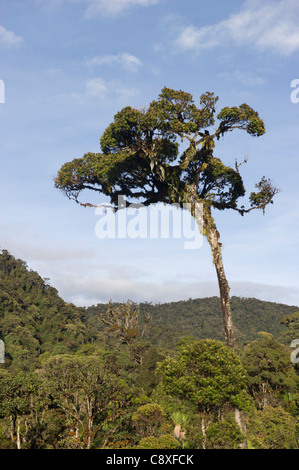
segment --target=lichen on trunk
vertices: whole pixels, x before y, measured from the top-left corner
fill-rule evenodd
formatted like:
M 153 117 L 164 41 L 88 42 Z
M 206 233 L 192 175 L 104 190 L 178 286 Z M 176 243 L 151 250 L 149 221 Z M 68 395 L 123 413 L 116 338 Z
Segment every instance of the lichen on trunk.
M 222 314 L 225 334 L 227 345 L 235 351 L 235 339 L 230 298 L 230 287 L 227 280 L 224 268 L 222 256 L 222 243 L 219 241 L 220 235 L 217 229 L 216 224 L 211 211 L 211 206 L 205 201 L 201 201 L 197 198 L 193 198 L 195 201 L 192 206 L 191 212 L 197 224 L 202 235 L 206 236 L 208 242 L 211 248 L 213 263 L 215 267 L 217 276 L 220 295 Z M 196 204 L 202 204 L 203 208 L 203 211 L 196 210 Z
M 235 349 L 235 338 L 232 317 L 230 298 L 230 288 L 226 276 L 223 263 L 222 254 L 222 245 L 219 240 L 220 236 L 211 212 L 211 208 L 208 205 L 204 205 L 204 227 L 207 239 L 210 245 L 212 253 L 213 261 L 216 270 L 220 294 L 222 313 L 225 333 L 227 344 L 230 348 Z

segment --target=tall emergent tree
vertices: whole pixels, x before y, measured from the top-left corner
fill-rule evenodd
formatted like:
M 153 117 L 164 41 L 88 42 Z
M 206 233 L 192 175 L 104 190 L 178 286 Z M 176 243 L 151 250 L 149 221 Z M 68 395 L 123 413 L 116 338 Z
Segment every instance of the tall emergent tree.
M 83 157 L 64 164 L 55 179 L 55 186 L 60 189 L 71 199 L 84 206 L 95 206 L 92 204 L 79 201 L 79 195 L 86 188 L 108 196 L 112 205 L 117 210 L 137 201 L 146 206 L 154 203 L 177 204 L 182 208 L 188 204 L 191 212 L 210 245 L 218 279 L 227 344 L 233 348 L 235 344 L 231 313 L 229 287 L 223 265 L 220 238 L 211 209 L 232 209 L 238 211 L 241 215 L 254 209 L 265 209 L 277 191 L 272 185 L 271 181 L 263 177 L 249 197 L 250 207 L 246 209 L 237 205 L 237 200 L 246 193 L 239 170 L 240 164 L 236 163 L 234 168 L 225 165 L 214 153 L 215 142 L 233 129 L 242 129 L 252 136 L 262 136 L 265 131 L 264 123 L 257 113 L 246 104 L 235 107 L 224 107 L 216 117 L 219 122 L 215 125 L 216 104 L 219 98 L 210 92 L 201 95 L 199 106 L 195 105 L 192 95 L 182 91 L 177 91 L 165 87 L 157 99 L 151 102 L 146 110 L 137 109 L 127 106 L 115 115 L 114 120 L 107 128 L 100 139 L 101 153 L 86 153 Z M 195 210 L 200 203 L 204 206 L 202 211 Z M 120 196 L 124 196 L 125 203 L 119 204 Z M 188 145 L 181 146 L 184 141 Z

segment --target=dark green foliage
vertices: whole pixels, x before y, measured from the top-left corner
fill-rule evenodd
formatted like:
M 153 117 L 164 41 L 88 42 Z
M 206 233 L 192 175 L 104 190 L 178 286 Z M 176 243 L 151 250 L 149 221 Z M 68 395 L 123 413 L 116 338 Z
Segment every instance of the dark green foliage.
M 282 449 L 297 448 L 295 435 L 296 427 L 296 422 L 295 418 L 281 407 L 273 407 L 269 406 L 262 410 L 257 411 L 249 420 L 248 427 L 248 439 L 252 447 L 258 449 Z
M 258 405 L 263 408 L 267 405 L 275 403 L 279 398 L 282 399 L 282 395 L 288 392 L 295 392 L 298 390 L 299 378 L 295 371 L 294 366 L 290 359 L 290 350 L 276 340 L 269 334 L 262 334 L 262 339 L 254 341 L 245 347 L 242 352 L 241 359 L 247 374 L 250 392 L 255 399 Z
M 5 371 L 0 376 L 0 417 L 10 422 L 10 437 L 11 441 L 8 447 L 28 448 L 33 447 L 38 449 L 43 440 L 42 436 L 47 426 L 46 422 L 43 418 L 45 411 L 47 411 L 50 403 L 50 399 L 42 385 L 40 378 L 35 372 L 15 372 L 9 373 Z
M 194 201 L 194 197 L 219 210 L 230 209 L 238 210 L 243 215 L 246 209 L 237 207 L 238 199 L 246 193 L 237 165 L 235 169 L 227 166 L 218 158 L 213 155 L 216 140 L 235 129 L 240 129 L 255 137 L 263 135 L 265 131 L 265 126 L 258 113 L 245 103 L 237 107 L 225 107 L 216 115 L 216 105 L 219 98 L 210 92 L 201 94 L 198 106 L 190 93 L 164 87 L 157 100 L 153 100 L 145 111 L 126 106 L 114 116 L 114 120 L 105 130 L 100 140 L 101 153 L 87 153 L 81 159 L 77 158 L 63 165 L 55 178 L 55 186 L 64 192 L 66 196 L 85 206 L 92 206 L 93 204 L 79 202 L 80 193 L 86 188 L 108 196 L 112 204 L 118 209 L 118 195 L 125 195 L 129 203 L 138 200 L 145 205 L 159 202 L 166 203 L 178 203 L 182 208 L 184 203 Z M 258 208 L 263 210 L 277 192 L 270 182 L 263 179 L 258 186 L 259 194 L 251 193 L 251 209 Z M 180 150 L 180 143 L 187 141 L 187 148 Z
M 258 191 L 259 192 L 251 192 L 250 197 L 251 208 L 261 208 L 265 213 L 265 208 L 269 203 L 273 205 L 273 199 L 274 195 L 279 191 L 274 187 L 271 180 L 264 177 L 262 177 L 261 181 L 255 185 Z
M 40 354 L 47 352 L 66 353 L 71 351 L 88 340 L 88 335 L 85 323 L 85 310 L 66 303 L 59 296 L 56 289 L 50 286 L 35 272 L 28 269 L 25 262 L 16 259 L 5 250 L 0 253 L 0 337 L 4 340 L 8 363 L 28 365 L 36 361 Z
M 220 421 L 212 423 L 208 428 L 206 434 L 207 435 L 206 446 L 207 449 L 237 449 L 240 444 L 246 439 L 245 435 L 241 432 L 239 427 L 234 418 L 235 417 L 231 415 L 226 418 Z
M 155 373 L 157 363 L 162 361 L 166 357 L 159 352 L 153 347 L 149 347 L 143 357 L 142 363 L 138 366 L 138 374 L 134 383 L 135 388 L 141 391 L 149 396 L 150 396 L 152 392 L 157 386 L 159 382 L 158 378 Z
M 171 435 L 161 435 L 160 437 L 156 437 L 152 436 L 150 437 L 142 438 L 136 448 L 139 449 L 178 449 L 182 448 L 180 442 Z
M 181 346 L 174 358 L 170 357 L 159 364 L 157 371 L 161 376 L 162 385 L 167 395 L 179 397 L 183 401 L 185 400 L 192 403 L 196 406 L 198 411 L 205 412 L 214 412 L 220 409 L 225 405 L 229 405 L 242 409 L 248 409 L 251 405 L 249 396 L 246 392 L 246 385 L 245 370 L 236 354 L 230 349 L 222 344 L 221 342 L 209 339 L 198 342 L 198 341 Z
M 142 437 L 147 436 L 151 436 L 159 433 L 159 429 L 165 420 L 166 416 L 164 410 L 159 404 L 155 403 L 147 403 L 147 404 L 140 406 L 132 416 L 132 420 L 133 424 L 137 431 Z
M 245 103 L 237 107 L 226 107 L 218 114 L 217 118 L 221 120 L 220 129 L 220 133 L 222 134 L 235 128 L 244 129 L 250 134 L 257 137 L 263 135 L 265 132 L 265 127 L 263 122 L 260 118 L 257 112 L 256 112 Z
M 130 391 L 123 381 L 116 375 L 111 372 L 101 357 L 95 356 L 86 356 L 68 355 L 51 357 L 43 366 L 39 373 L 43 379 L 48 383 L 49 391 L 54 404 L 65 416 L 65 417 L 76 431 L 74 434 L 72 445 L 76 448 L 90 448 L 95 434 L 95 427 L 99 431 L 102 427 L 104 421 L 110 418 L 120 406 L 120 404 L 126 401 L 126 396 Z
M 299 311 L 297 311 L 294 307 L 293 311 L 289 314 L 284 315 L 281 319 L 281 324 L 287 327 L 287 331 L 284 327 L 284 329 L 279 336 L 279 341 L 288 346 L 290 346 L 293 340 L 299 339 Z

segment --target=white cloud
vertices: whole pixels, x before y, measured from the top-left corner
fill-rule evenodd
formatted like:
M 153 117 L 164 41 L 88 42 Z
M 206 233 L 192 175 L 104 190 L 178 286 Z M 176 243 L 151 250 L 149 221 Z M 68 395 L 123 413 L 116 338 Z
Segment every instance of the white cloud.
M 59 291 L 60 295 L 67 301 L 72 302 L 77 305 L 86 306 L 103 302 L 108 302 L 110 299 L 121 302 L 129 299 L 138 302 L 143 302 L 147 301 L 155 303 L 160 302 L 167 302 L 209 297 L 214 296 L 219 296 L 219 289 L 216 281 L 189 282 L 187 283 L 173 280 L 166 280 L 158 282 L 142 280 L 135 272 L 135 277 L 128 275 L 130 271 L 117 267 L 120 275 L 116 276 L 108 271 L 99 276 L 95 269 L 92 276 L 86 276 L 78 269 L 63 276 L 53 276 L 55 286 Z M 299 289 L 292 286 L 283 286 L 243 281 L 233 281 L 230 283 L 231 289 L 231 296 L 245 297 L 250 298 L 254 297 L 261 300 L 298 306 L 299 304 Z
M 113 97 L 120 100 L 126 100 L 134 97 L 139 94 L 137 88 L 131 87 L 129 88 L 123 85 L 119 82 L 115 81 L 108 82 L 101 78 L 95 78 L 87 81 L 85 85 L 85 92 L 82 97 L 87 99 L 91 98 L 95 98 L 101 100 L 107 98 L 111 99 L 113 95 Z
M 250 282 L 244 281 L 237 281 L 235 282 L 231 282 L 231 296 L 234 296 L 251 298 L 253 297 L 261 300 L 290 305 L 297 306 L 299 305 L 299 289 L 293 286 L 284 286 Z
M 222 78 L 230 82 L 230 83 L 235 82 L 239 82 L 247 86 L 257 86 L 262 85 L 266 83 L 266 79 L 263 77 L 258 75 L 251 71 L 243 70 L 245 71 L 237 70 L 236 70 L 231 73 L 227 72 L 224 72 L 219 74 L 220 78 Z
M 142 65 L 142 62 L 135 56 L 131 54 L 127 53 L 120 53 L 116 55 L 107 55 L 97 56 L 87 61 L 87 65 L 90 66 L 112 65 L 115 64 L 120 65 L 128 71 L 132 72 L 136 72 L 138 68 Z
M 247 0 L 239 12 L 216 24 L 199 28 L 191 25 L 182 28 L 176 42 L 181 49 L 199 51 L 232 44 L 243 46 L 251 45 L 263 51 L 269 50 L 282 55 L 290 55 L 299 49 L 299 2 L 296 0 L 279 0 L 281 1 L 270 0 L 262 2 L 258 0 Z
M 171 281 L 154 282 L 150 280 L 144 282 L 136 276 L 136 279 L 128 277 L 125 271 L 122 278 L 112 276 L 107 273 L 101 276 L 94 275 L 93 277 L 85 278 L 81 275 L 74 276 L 68 275 L 67 278 L 57 278 L 55 284 L 63 298 L 78 305 L 85 306 L 102 302 L 108 302 L 110 299 L 121 302 L 129 299 L 138 302 L 142 302 L 146 301 L 153 302 L 166 302 L 183 300 L 191 297 L 196 298 L 219 295 L 217 284 L 211 282 L 193 283 L 187 285 L 183 283 Z
M 261 85 L 265 83 L 266 79 L 263 77 L 257 75 L 253 72 L 249 71 L 244 71 L 236 70 L 233 75 L 236 80 L 246 85 Z
M 217 30 L 221 29 L 218 25 L 214 25 L 216 26 L 204 27 L 198 29 L 194 26 L 190 26 L 183 28 L 177 40 L 177 44 L 184 50 L 196 49 L 196 50 L 213 48 L 219 44 L 219 38 L 217 34 Z
M 102 78 L 93 78 L 95 79 L 91 79 L 86 82 L 86 92 L 87 96 L 89 96 L 101 99 L 105 97 L 108 91 L 108 88 L 105 82 Z
M 139 90 L 134 87 L 128 87 L 117 81 L 107 81 L 100 77 L 86 80 L 83 91 L 79 92 L 75 91 L 66 93 L 61 93 L 54 98 L 62 103 L 72 103 L 81 105 L 85 105 L 89 103 L 102 102 L 110 102 L 115 101 L 120 105 L 124 104 L 126 105 L 139 94 Z
M 109 17 L 117 16 L 126 10 L 132 7 L 138 6 L 142 7 L 146 7 L 154 5 L 162 2 L 166 0 L 35 0 L 39 3 L 43 4 L 47 8 L 55 8 L 66 2 L 77 4 L 82 4 L 86 5 L 85 16 L 87 18 L 91 18 L 98 15 L 101 16 Z
M 0 27 L 0 45 L 3 46 L 10 47 L 14 47 L 19 45 L 23 42 L 23 38 L 20 36 L 14 35 L 16 34 L 11 31 L 9 31 L 5 29 L 1 24 Z
M 117 16 L 125 10 L 131 7 L 138 6 L 146 7 L 154 5 L 161 2 L 161 0 L 88 0 L 89 4 L 86 11 L 86 17 L 93 17 L 94 15 L 109 16 Z

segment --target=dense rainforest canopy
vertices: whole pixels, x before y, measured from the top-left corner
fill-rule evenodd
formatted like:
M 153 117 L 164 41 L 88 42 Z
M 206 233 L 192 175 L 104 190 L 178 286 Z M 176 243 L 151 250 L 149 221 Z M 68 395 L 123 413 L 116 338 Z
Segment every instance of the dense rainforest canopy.
M 0 448 L 63 449 L 75 448 L 116 449 L 188 449 L 239 448 L 298 448 L 298 422 L 299 412 L 298 367 L 291 359 L 290 343 L 299 333 L 298 308 L 252 299 L 232 298 L 232 304 L 236 321 L 238 346 L 235 352 L 226 346 L 218 312 L 220 302 L 218 298 L 199 299 L 163 304 L 110 303 L 80 308 L 63 300 L 49 282 L 27 267 L 26 263 L 3 250 L 0 256 L 0 338 L 5 342 L 5 363 L 0 365 Z

